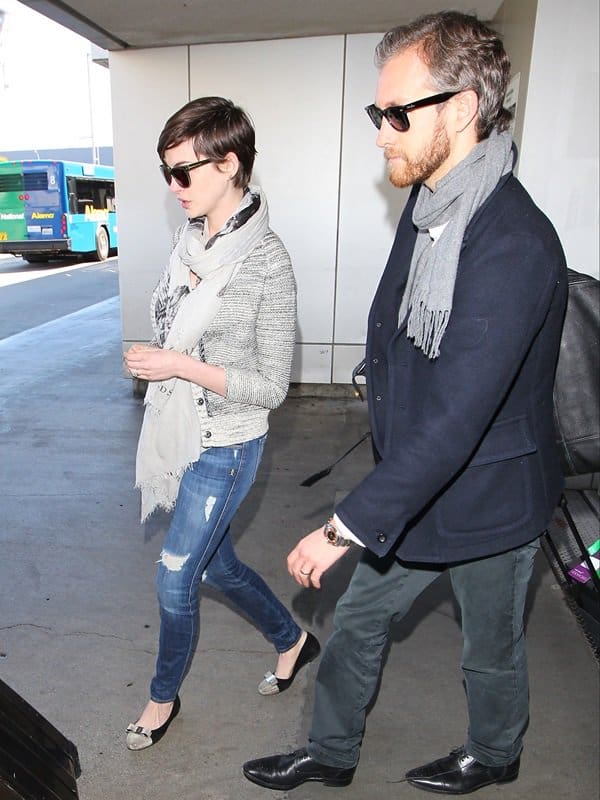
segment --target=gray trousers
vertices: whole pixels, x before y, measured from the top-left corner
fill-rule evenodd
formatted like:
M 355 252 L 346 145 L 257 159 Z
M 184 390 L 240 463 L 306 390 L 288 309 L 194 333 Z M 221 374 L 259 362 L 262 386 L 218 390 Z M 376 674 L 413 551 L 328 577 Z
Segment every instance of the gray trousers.
M 465 744 L 467 752 L 483 764 L 496 766 L 511 763 L 521 753 L 523 736 L 528 722 L 529 690 L 523 619 L 526 594 L 539 544 L 537 540 L 502 554 L 448 567 L 453 591 L 460 607 L 463 638 L 462 666 L 468 704 L 469 728 Z M 376 690 L 390 623 L 405 616 L 420 593 L 440 575 L 439 569 L 409 567 L 391 558 L 384 562 L 365 551 L 344 594 L 338 602 L 334 618 L 334 631 L 324 649 L 317 676 L 313 718 L 309 736 L 308 753 L 320 763 L 345 768 L 357 765 L 365 722 L 366 710 Z

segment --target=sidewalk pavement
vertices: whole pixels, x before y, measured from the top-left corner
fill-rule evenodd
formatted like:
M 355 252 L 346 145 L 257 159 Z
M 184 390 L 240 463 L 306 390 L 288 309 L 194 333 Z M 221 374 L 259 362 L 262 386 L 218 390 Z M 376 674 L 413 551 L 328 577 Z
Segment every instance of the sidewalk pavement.
M 181 693 L 182 712 L 160 745 L 140 753 L 125 749 L 125 727 L 143 708 L 155 659 L 158 624 L 153 575 L 168 517 L 157 514 L 145 527 L 139 524 L 139 499 L 133 485 L 134 456 L 143 407 L 122 375 L 118 297 L 0 341 L 0 415 L 2 522 L 0 526 L 0 673 L 3 679 L 78 746 L 83 772 L 78 782 L 80 800 L 245 800 L 291 797 L 295 800 L 401 800 L 425 796 L 402 781 L 405 770 L 445 754 L 463 741 L 466 722 L 460 667 L 461 640 L 456 607 L 444 575 L 418 602 L 408 620 L 395 626 L 377 701 L 370 714 L 359 768 L 351 787 L 337 790 L 310 783 L 288 794 L 261 789 L 244 780 L 240 767 L 246 759 L 303 746 L 311 712 L 314 665 L 301 673 L 290 690 L 281 696 L 260 697 L 256 688 L 265 671 L 274 668 L 275 654 L 257 630 L 216 594 L 206 590 L 202 603 L 202 627 L 198 651 Z M 232 526 L 240 556 L 256 568 L 305 626 L 326 640 L 336 599 L 347 584 L 354 555 L 347 556 L 318 592 L 302 590 L 287 575 L 284 559 L 298 538 L 325 520 L 336 500 L 370 468 L 370 446 L 365 443 L 313 488 L 300 488 L 301 479 L 331 463 L 367 430 L 366 407 L 356 400 L 291 397 L 271 417 L 271 431 L 258 480 Z M 476 797 L 503 800 L 591 800 L 598 797 L 598 666 L 541 552 L 531 588 L 528 619 L 531 684 L 531 718 L 518 782 L 482 789 Z

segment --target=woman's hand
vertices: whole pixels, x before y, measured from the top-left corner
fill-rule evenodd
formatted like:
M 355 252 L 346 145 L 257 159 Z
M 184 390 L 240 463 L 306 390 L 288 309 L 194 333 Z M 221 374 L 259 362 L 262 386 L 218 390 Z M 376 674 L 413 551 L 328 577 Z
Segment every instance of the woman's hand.
M 205 363 L 189 355 L 172 350 L 167 350 L 151 345 L 135 344 L 124 355 L 124 362 L 131 375 L 135 378 L 148 381 L 161 381 L 178 378 L 191 382 L 210 390 L 222 396 L 226 396 L 226 377 L 225 370 L 221 367 Z
M 127 368 L 134 378 L 149 381 L 162 381 L 181 376 L 181 372 L 185 362 L 190 357 L 176 351 L 163 349 L 158 347 L 145 345 L 134 345 L 124 354 L 124 361 Z

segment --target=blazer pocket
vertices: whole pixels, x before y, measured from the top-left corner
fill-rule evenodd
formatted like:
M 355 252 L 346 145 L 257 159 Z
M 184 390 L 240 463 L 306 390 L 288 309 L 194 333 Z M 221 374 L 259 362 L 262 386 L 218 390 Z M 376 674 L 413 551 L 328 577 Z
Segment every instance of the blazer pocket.
M 486 434 L 469 462 L 469 467 L 478 466 L 533 453 L 537 450 L 526 416 L 520 416 L 496 422 Z
M 525 416 L 497 422 L 485 437 L 465 470 L 440 498 L 437 505 L 437 518 L 441 536 L 461 537 L 493 538 L 527 524 L 533 514 L 532 477 L 534 454 L 537 450 Z
M 489 325 L 487 318 L 463 318 L 454 320 L 454 322 L 451 314 L 450 321 L 446 334 L 449 338 L 452 350 L 456 348 L 460 351 L 477 347 L 483 342 L 487 334 Z

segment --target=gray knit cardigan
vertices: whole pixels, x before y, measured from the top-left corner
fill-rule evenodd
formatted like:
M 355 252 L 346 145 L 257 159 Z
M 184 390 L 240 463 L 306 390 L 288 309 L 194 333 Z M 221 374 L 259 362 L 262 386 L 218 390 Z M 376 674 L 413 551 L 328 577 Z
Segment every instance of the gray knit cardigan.
M 204 447 L 233 445 L 259 437 L 268 431 L 268 413 L 282 403 L 288 391 L 296 330 L 296 285 L 289 255 L 280 238 L 269 229 L 262 241 L 248 256 L 225 291 L 219 312 L 202 337 L 193 355 L 210 364 L 222 367 L 226 375 L 226 397 L 192 383 L 192 392 L 198 407 L 202 431 L 202 443 Z M 174 242 L 178 240 L 182 228 L 175 233 Z

